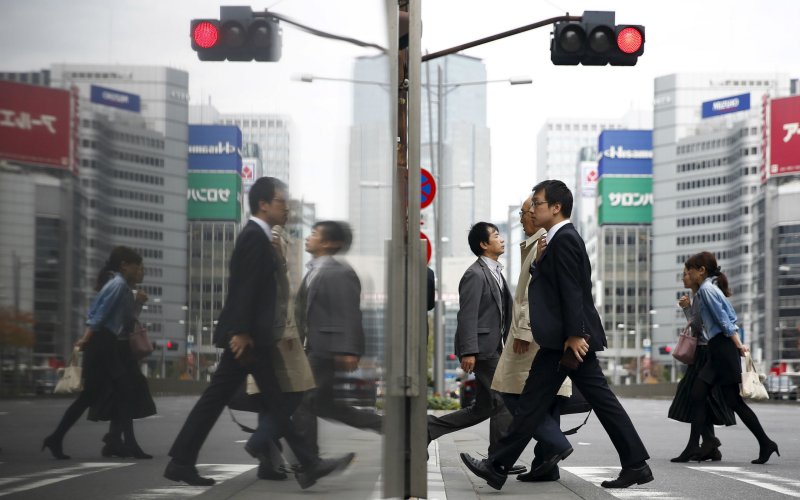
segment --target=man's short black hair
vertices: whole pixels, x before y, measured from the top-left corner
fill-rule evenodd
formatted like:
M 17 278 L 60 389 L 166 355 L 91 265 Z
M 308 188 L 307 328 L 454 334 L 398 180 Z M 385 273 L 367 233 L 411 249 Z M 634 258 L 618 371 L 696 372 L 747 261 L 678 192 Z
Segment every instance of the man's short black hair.
M 258 213 L 259 209 L 259 202 L 264 201 L 271 204 L 277 190 L 287 191 L 287 185 L 275 177 L 261 177 L 254 183 L 250 189 L 248 198 L 251 214 L 254 215 Z
M 337 249 L 332 253 L 346 252 L 351 246 L 353 237 L 351 228 L 347 222 L 327 220 L 325 221 L 320 221 L 314 224 L 313 228 L 319 232 L 324 241 L 332 242 L 337 244 Z
M 471 228 L 468 235 L 468 242 L 471 250 L 478 258 L 484 254 L 484 250 L 481 246 L 481 243 L 486 243 L 488 244 L 490 236 L 489 230 L 492 229 L 499 233 L 498 227 L 491 223 L 481 221 L 474 224 Z
M 563 182 L 559 180 L 546 180 L 537 184 L 533 189 L 534 194 L 544 190 L 545 199 L 550 206 L 555 203 L 559 203 L 561 207 L 561 213 L 566 218 L 570 218 L 573 206 L 573 196 L 571 192 Z

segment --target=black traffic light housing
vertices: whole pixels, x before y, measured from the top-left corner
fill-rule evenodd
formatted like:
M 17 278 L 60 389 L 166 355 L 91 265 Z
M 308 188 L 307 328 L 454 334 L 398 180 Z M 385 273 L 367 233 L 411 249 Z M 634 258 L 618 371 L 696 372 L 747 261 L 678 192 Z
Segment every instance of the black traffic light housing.
M 560 22 L 555 24 L 551 44 L 551 62 L 556 65 L 598 65 L 631 66 L 636 64 L 638 57 L 644 52 L 644 27 L 639 25 L 615 25 L 615 11 L 584 11 L 581 22 Z
M 247 61 L 274 62 L 280 60 L 282 53 L 282 33 L 278 20 L 267 12 L 255 14 L 249 6 L 222 6 L 220 10 L 220 19 L 195 19 L 190 22 L 190 33 L 192 49 L 196 51 L 201 61 Z
M 659 347 L 659 353 L 662 355 L 667 355 L 671 354 L 672 348 L 670 345 L 665 345 L 667 346 L 663 346 Z

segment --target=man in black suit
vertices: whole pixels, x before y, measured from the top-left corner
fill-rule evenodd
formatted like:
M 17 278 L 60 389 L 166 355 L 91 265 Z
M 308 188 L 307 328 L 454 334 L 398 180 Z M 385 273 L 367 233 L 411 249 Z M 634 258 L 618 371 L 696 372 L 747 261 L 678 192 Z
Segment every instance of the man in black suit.
M 459 357 L 465 375 L 474 372 L 476 383 L 475 401 L 472 405 L 439 417 L 428 416 L 429 441 L 449 433 L 475 425 L 490 417 L 490 450 L 494 451 L 501 436 L 511 422 L 511 417 L 499 393 L 490 389 L 492 381 L 512 319 L 512 298 L 502 273 L 502 266 L 497 260 L 505 251 L 504 241 L 495 225 L 485 222 L 479 222 L 472 226 L 468 235 L 469 248 L 478 258 L 465 272 L 459 284 L 459 311 L 457 317 L 457 328 L 454 341 L 455 354 Z M 524 472 L 524 467 L 516 467 L 513 472 Z
M 531 281 L 529 287 L 529 305 L 532 333 L 540 348 L 534 359 L 510 428 L 493 451 L 490 447 L 488 459 L 476 460 L 464 452 L 460 456 L 468 468 L 495 489 L 500 489 L 507 478 L 507 470 L 522 453 L 550 407 L 562 382 L 568 375 L 594 410 L 619 454 L 622 469 L 617 479 L 601 482 L 605 488 L 625 488 L 634 484 L 643 484 L 653 480 L 652 472 L 646 462 L 649 456 L 629 417 L 609 387 L 595 354 L 606 347 L 606 337 L 591 294 L 591 267 L 583 241 L 569 220 L 573 203 L 572 194 L 562 181 L 547 180 L 534 187 L 532 205 L 534 223 L 547 231 L 547 247 L 531 266 Z M 566 443 L 564 448 L 553 452 L 532 473 L 536 475 L 545 474 L 574 450 Z
M 358 409 L 335 399 L 334 388 L 336 371 L 353 372 L 358 368 L 359 361 L 364 352 L 365 339 L 360 306 L 361 294 L 361 283 L 354 270 L 344 262 L 333 257 L 347 250 L 352 242 L 352 234 L 348 225 L 337 221 L 320 221 L 315 224 L 306 240 L 305 249 L 313 257 L 297 295 L 295 309 L 296 321 L 301 333 L 306 339 L 306 349 L 317 387 L 307 392 L 293 419 L 298 428 L 306 437 L 312 452 L 318 453 L 317 432 L 317 417 L 335 420 L 357 428 L 381 432 L 382 418 L 375 411 Z
M 209 486 L 215 484 L 215 479 L 201 477 L 195 467 L 201 446 L 224 408 L 244 382 L 248 373 L 252 374 L 258 385 L 265 409 L 270 412 L 281 435 L 285 437 L 302 466 L 295 476 L 303 489 L 312 486 L 319 478 L 345 467 L 353 458 L 352 454 L 336 459 L 321 459 L 310 451 L 306 443 L 297 433 L 289 418 L 293 408 L 287 408 L 271 363 L 271 352 L 278 340 L 273 329 L 275 319 L 276 273 L 286 271 L 279 268 L 279 260 L 271 242 L 271 226 L 285 224 L 288 214 L 286 185 L 277 179 L 265 176 L 257 180 L 250 190 L 249 199 L 252 216 L 237 238 L 231 257 L 228 293 L 214 333 L 214 344 L 224 350 L 210 383 L 188 416 L 169 453 L 172 458 L 163 473 L 166 478 L 194 485 Z

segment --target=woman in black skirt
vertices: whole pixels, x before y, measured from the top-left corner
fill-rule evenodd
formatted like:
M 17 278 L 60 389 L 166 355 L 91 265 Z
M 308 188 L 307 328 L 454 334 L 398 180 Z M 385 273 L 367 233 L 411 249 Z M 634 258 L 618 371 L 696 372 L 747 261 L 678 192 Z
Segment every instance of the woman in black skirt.
M 705 251 L 688 258 L 685 265 L 690 283 L 698 286 L 696 300 L 700 300 L 700 313 L 704 328 L 708 335 L 708 358 L 699 370 L 691 390 L 692 412 L 692 432 L 700 433 L 708 424 L 708 414 L 704 403 L 714 387 L 720 387 L 725 401 L 757 439 L 759 444 L 759 456 L 750 462 L 756 464 L 765 464 L 773 453 L 779 454 L 777 444 L 769 439 L 755 414 L 742 399 L 739 390 L 741 379 L 741 358 L 749 349 L 741 343 L 738 333 L 737 318 L 734 310 L 727 298 L 731 295 L 727 278 L 721 271 L 713 254 Z M 709 452 L 713 443 L 706 441 L 696 452 L 700 457 Z
M 56 459 L 70 459 L 63 451 L 63 438 L 72 426 L 88 408 L 99 401 L 105 393 L 106 383 L 110 383 L 111 390 L 119 404 L 115 405 L 116 417 L 123 427 L 131 418 L 130 397 L 132 384 L 128 368 L 128 362 L 118 340 L 130 332 L 134 322 L 134 298 L 131 289 L 142 267 L 142 257 L 129 247 L 117 246 L 112 252 L 98 276 L 96 287 L 98 292 L 89 308 L 85 334 L 75 345 L 84 351 L 82 372 L 84 389 L 66 411 L 54 432 L 45 438 L 41 450 L 48 448 Z
M 120 358 L 124 363 L 130 382 L 130 393 L 123 396 L 113 390 L 113 384 L 108 380 L 101 395 L 90 408 L 88 418 L 94 421 L 110 421 L 109 431 L 103 438 L 104 445 L 100 453 L 105 457 L 131 457 L 139 459 L 149 459 L 154 458 L 142 450 L 135 437 L 132 419 L 139 419 L 156 414 L 156 407 L 151 395 L 146 377 L 142 374 L 138 361 L 131 352 L 129 332 L 116 340 Z M 135 326 L 138 322 L 138 317 L 148 297 L 144 290 L 139 289 L 134 292 L 135 302 L 134 308 Z M 120 419 L 118 406 L 127 403 L 131 419 Z M 133 285 L 142 283 L 144 276 L 144 266 L 140 266 Z M 120 397 L 125 397 L 126 401 L 120 401 Z
M 678 385 L 676 393 L 668 412 L 668 418 L 682 422 L 691 423 L 691 411 L 692 407 L 691 396 L 691 390 L 697 377 L 699 370 L 705 363 L 708 358 L 708 337 L 703 328 L 700 312 L 700 302 L 696 299 L 691 303 L 689 297 L 685 295 L 680 298 L 678 304 L 683 310 L 691 329 L 692 333 L 698 339 L 694 363 L 687 366 L 686 372 Z M 678 456 L 671 459 L 672 462 L 704 461 L 708 460 L 717 461 L 721 460 L 721 453 L 719 449 L 721 443 L 714 433 L 714 425 L 735 425 L 736 421 L 733 411 L 726 404 L 720 388 L 715 386 L 705 402 L 707 414 L 710 418 L 699 434 L 693 428 L 690 432 L 689 440 L 685 448 Z M 693 295 L 697 294 L 699 286 L 690 282 L 688 270 L 684 267 L 683 278 L 684 286 L 692 290 Z M 698 454 L 701 434 L 704 442 L 711 442 L 706 447 L 707 452 L 703 454 Z

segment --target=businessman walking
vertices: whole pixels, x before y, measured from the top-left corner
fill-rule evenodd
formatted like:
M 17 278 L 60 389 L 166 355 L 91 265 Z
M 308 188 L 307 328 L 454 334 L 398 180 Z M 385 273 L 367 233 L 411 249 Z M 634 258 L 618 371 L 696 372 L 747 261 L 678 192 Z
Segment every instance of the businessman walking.
M 531 266 L 531 281 L 529 287 L 529 306 L 533 336 L 540 348 L 533 361 L 528 379 L 520 396 L 518 407 L 508 432 L 484 460 L 478 460 L 463 452 L 461 459 L 469 469 L 495 489 L 500 489 L 506 480 L 509 469 L 525 448 L 548 411 L 562 382 L 568 375 L 594 410 L 617 451 L 622 468 L 618 478 L 601 482 L 604 488 L 626 488 L 634 484 L 643 484 L 653 480 L 652 472 L 646 462 L 649 456 L 629 417 L 609 387 L 600 367 L 596 353 L 606 347 L 606 337 L 591 294 L 591 267 L 583 241 L 569 220 L 573 203 L 572 194 L 562 181 L 549 180 L 539 183 L 533 190 L 533 222 L 547 231 L 547 248 Z M 532 473 L 536 475 L 546 474 L 574 450 L 566 443 L 563 448 L 552 451 Z

